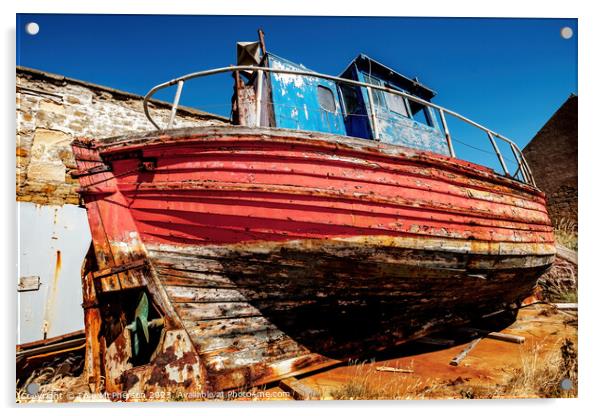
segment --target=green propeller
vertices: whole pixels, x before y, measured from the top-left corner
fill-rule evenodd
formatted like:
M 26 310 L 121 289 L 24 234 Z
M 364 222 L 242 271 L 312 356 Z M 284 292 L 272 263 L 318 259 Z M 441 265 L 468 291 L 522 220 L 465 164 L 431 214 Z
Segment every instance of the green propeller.
M 149 328 L 151 328 L 163 326 L 163 319 L 159 318 L 148 321 L 149 311 L 149 303 L 147 295 L 143 292 L 136 308 L 133 322 L 126 326 L 127 329 L 131 331 L 134 357 L 138 355 L 140 351 L 140 346 L 142 343 L 142 336 L 145 343 L 148 344 L 150 340 Z

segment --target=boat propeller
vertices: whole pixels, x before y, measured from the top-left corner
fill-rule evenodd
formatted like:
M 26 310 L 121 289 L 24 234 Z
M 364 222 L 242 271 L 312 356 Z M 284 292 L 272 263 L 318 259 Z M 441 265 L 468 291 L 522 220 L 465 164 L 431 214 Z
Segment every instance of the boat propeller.
M 126 328 L 131 332 L 132 338 L 133 352 L 136 357 L 140 351 L 140 346 L 142 343 L 142 336 L 145 343 L 148 344 L 150 340 L 149 328 L 155 328 L 162 327 L 164 323 L 163 318 L 157 318 L 150 321 L 148 320 L 149 310 L 149 303 L 147 295 L 143 292 L 136 308 L 134 319 Z

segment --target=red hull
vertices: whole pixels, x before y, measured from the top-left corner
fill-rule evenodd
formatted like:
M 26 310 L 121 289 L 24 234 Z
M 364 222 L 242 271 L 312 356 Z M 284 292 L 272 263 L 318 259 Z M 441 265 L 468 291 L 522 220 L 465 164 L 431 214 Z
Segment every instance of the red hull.
M 352 140 L 347 143 L 299 139 L 299 133 L 288 139 L 213 135 L 208 136 L 148 144 L 108 147 L 101 152 L 105 160 L 129 150 L 140 149 L 142 157 L 157 164 L 150 172 L 138 171 L 139 158 L 112 161 L 112 168 L 144 240 L 156 243 L 185 244 L 228 244 L 249 241 L 282 241 L 299 238 L 324 238 L 375 235 L 439 237 L 498 243 L 517 243 L 554 244 L 543 193 L 515 181 L 502 179 L 487 169 L 454 159 L 392 146 L 377 146 Z
M 327 335 L 336 325 L 358 325 L 341 318 L 313 331 L 324 331 L 324 344 L 308 342 L 312 328 L 300 331 L 300 316 L 315 318 L 338 305 L 349 315 L 372 317 L 365 325 L 394 327 L 381 338 L 383 348 L 427 333 L 449 323 L 469 320 L 473 315 L 504 307 L 530 292 L 538 277 L 553 261 L 554 241 L 543 194 L 535 188 L 500 176 L 483 167 L 434 154 L 361 140 L 298 132 L 227 127 L 172 131 L 167 135 L 121 138 L 74 145 L 94 242 L 96 276 L 83 286 L 94 289 L 91 299 L 130 288 L 148 290 L 159 314 L 166 317 L 166 331 L 185 331 L 201 388 L 217 390 L 272 380 L 349 356 L 358 343 L 348 337 Z M 136 367 L 138 382 L 112 381 L 114 389 L 150 384 Z M 103 367 L 128 369 L 127 358 Z M 437 308 L 457 309 L 457 314 L 435 316 Z M 393 312 L 403 306 L 408 312 L 406 322 Z M 100 312 L 89 311 L 87 317 L 92 327 Z M 141 268 L 129 267 L 137 260 L 149 261 Z M 377 339 L 375 334 L 364 333 L 364 339 Z M 434 305 L 417 307 L 429 298 Z

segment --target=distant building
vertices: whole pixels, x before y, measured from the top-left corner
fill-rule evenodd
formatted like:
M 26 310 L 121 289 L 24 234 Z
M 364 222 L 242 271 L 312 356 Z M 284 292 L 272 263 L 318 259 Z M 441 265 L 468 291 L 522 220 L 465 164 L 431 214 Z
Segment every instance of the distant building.
M 553 222 L 557 224 L 562 221 L 572 223 L 577 227 L 578 219 L 578 113 L 578 97 L 572 94 L 552 116 L 523 150 L 525 156 L 533 172 L 537 186 L 546 193 L 548 200 L 548 209 Z

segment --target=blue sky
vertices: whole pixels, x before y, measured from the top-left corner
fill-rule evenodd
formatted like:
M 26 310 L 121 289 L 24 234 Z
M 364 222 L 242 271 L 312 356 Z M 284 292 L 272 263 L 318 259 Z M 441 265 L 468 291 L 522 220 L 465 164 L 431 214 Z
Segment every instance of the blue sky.
M 439 93 L 433 101 L 458 112 L 514 140 L 522 148 L 572 92 L 577 94 L 577 19 L 514 19 L 357 17 L 167 16 L 133 15 L 47 15 L 19 14 L 17 18 L 17 64 L 60 74 L 144 95 L 152 86 L 182 74 L 236 63 L 235 41 L 256 40 L 258 27 L 262 27 L 266 34 L 266 44 L 269 51 L 320 72 L 337 75 L 358 53 L 364 53 L 410 77 L 415 77 Z M 181 103 L 228 116 L 232 89 L 232 78 L 225 75 L 186 84 Z M 486 137 L 451 121 L 452 134 L 459 141 L 490 151 Z M 488 165 L 493 165 L 493 155 L 456 143 L 458 156 Z M 35 37 L 25 33 L 24 27 L 30 20 L 39 23 L 40 31 Z M 575 35 L 567 40 L 560 36 L 561 28 L 569 26 Z M 173 91 L 158 97 L 171 101 Z

